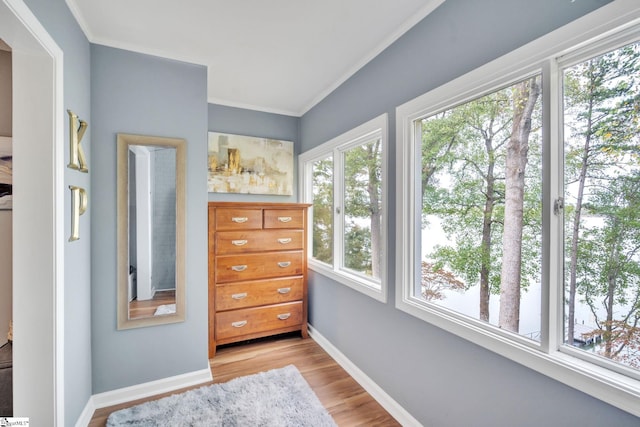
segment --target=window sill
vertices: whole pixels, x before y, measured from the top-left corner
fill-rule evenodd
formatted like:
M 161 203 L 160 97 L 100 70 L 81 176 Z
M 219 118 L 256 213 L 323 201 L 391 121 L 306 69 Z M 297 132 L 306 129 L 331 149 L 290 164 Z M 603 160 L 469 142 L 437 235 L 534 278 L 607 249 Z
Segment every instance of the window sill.
M 538 346 L 526 343 L 522 340 L 514 340 L 513 336 L 508 337 L 500 331 L 478 326 L 451 316 L 446 316 L 428 311 L 419 304 L 408 299 L 399 292 L 396 298 L 396 308 L 435 326 L 527 367 L 542 374 L 612 405 L 636 416 L 640 416 L 640 381 L 628 377 L 571 355 L 571 348 L 565 351 L 551 350 L 547 353 Z
M 387 302 L 387 295 L 385 283 L 377 284 L 372 281 L 368 281 L 356 275 L 341 271 L 335 271 L 332 267 L 309 258 L 308 263 L 308 268 L 331 279 L 368 296 L 380 302 L 385 303 Z

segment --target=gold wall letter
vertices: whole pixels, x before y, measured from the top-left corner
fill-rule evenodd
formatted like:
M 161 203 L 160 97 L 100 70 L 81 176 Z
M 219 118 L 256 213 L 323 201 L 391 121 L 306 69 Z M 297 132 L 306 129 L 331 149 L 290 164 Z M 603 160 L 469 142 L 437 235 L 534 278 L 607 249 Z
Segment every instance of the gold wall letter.
M 80 119 L 76 114 L 69 110 L 67 111 L 69 115 L 70 133 L 70 160 L 68 167 L 72 169 L 78 170 L 81 172 L 88 172 L 88 168 L 82 146 L 80 144 L 88 125 L 86 121 Z
M 85 213 L 88 203 L 88 197 L 85 189 L 80 187 L 70 185 L 69 188 L 71 191 L 71 235 L 69 238 L 69 242 L 74 241 L 79 239 L 79 217 Z

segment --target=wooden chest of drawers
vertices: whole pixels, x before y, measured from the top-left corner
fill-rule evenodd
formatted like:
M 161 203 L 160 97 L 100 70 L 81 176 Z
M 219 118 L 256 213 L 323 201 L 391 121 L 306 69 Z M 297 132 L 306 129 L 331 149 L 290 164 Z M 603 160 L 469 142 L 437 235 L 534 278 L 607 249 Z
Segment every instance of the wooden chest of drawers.
M 208 210 L 209 234 L 209 358 L 213 357 L 218 345 L 292 331 L 300 330 L 303 337 L 307 337 L 307 255 L 306 224 L 308 204 L 268 203 L 209 202 Z

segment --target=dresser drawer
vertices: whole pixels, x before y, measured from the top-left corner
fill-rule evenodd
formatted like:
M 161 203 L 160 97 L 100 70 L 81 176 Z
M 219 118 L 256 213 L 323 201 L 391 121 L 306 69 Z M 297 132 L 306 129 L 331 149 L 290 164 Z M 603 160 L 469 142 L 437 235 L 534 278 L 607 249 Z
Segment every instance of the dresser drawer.
M 234 337 L 252 334 L 259 332 L 291 327 L 302 323 L 303 304 L 300 300 L 296 302 L 286 303 L 263 307 L 250 308 L 216 313 L 215 318 L 215 323 L 216 339 L 222 340 Z
M 264 230 L 242 231 L 224 231 L 216 233 L 215 239 L 216 243 L 216 254 L 221 255 L 265 251 L 292 250 L 303 248 L 303 242 L 304 234 L 303 230 L 288 230 Z
M 301 209 L 264 209 L 264 228 L 268 229 L 273 228 L 304 228 L 304 211 Z
M 217 311 L 221 311 L 272 304 L 294 301 L 303 299 L 303 277 L 296 278 L 272 279 L 255 281 L 239 282 L 217 285 L 215 303 Z
M 216 220 L 216 230 L 237 230 L 258 229 L 262 228 L 262 209 L 248 209 L 226 208 L 217 208 L 215 216 Z
M 221 283 L 235 281 L 242 281 L 265 278 L 303 275 L 303 251 L 292 251 L 274 252 L 240 255 L 234 255 L 220 256 L 216 257 L 216 264 L 215 273 L 216 283 Z

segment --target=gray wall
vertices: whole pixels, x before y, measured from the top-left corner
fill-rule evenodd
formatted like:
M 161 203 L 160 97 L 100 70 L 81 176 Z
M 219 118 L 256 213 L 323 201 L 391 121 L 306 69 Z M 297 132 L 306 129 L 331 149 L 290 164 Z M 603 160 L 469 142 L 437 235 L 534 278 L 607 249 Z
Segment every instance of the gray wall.
M 613 407 L 395 309 L 395 238 L 395 118 L 395 107 L 504 54 L 607 2 L 594 0 L 568 1 L 547 0 L 534 2 L 527 0 L 447 0 L 446 2 L 301 118 L 300 131 L 303 152 L 385 112 L 389 113 L 389 231 L 388 258 L 389 302 L 382 304 L 316 273 L 310 272 L 310 323 L 324 336 L 425 426 L 567 426 L 638 425 L 639 419 Z
M 91 222 L 94 200 L 91 189 L 91 182 L 93 175 L 93 159 L 91 147 L 91 139 L 92 119 L 90 107 L 90 51 L 88 41 L 63 0 L 23 0 L 64 53 L 64 108 L 73 111 L 90 124 L 82 142 L 89 167 L 89 173 L 82 173 L 66 168 L 64 180 L 65 190 L 69 184 L 86 188 L 90 199 L 87 211 L 80 219 L 80 240 L 64 243 L 64 351 L 64 390 L 65 424 L 70 426 L 75 424 L 92 393 L 91 378 L 91 315 L 90 311 L 91 251 Z M 65 191 L 65 236 L 70 236 L 70 191 Z M 69 126 L 65 111 L 65 142 L 69 137 Z M 65 165 L 69 163 L 69 151 L 65 144 Z
M 91 45 L 91 83 L 93 126 L 93 156 L 101 161 L 94 162 L 92 174 L 97 185 L 93 188 L 92 247 L 92 312 L 93 392 L 98 393 L 208 368 L 207 349 L 207 214 L 206 210 L 207 92 L 206 67 L 199 66 L 97 45 Z M 116 330 L 116 133 L 126 133 L 184 138 L 187 142 L 186 261 L 186 322 L 121 331 Z
M 292 196 L 256 195 L 221 193 L 209 193 L 208 200 L 213 201 L 242 201 L 253 202 L 257 201 L 272 202 L 297 202 L 297 156 L 300 152 L 299 135 L 299 118 L 285 115 L 256 111 L 213 104 L 208 104 L 209 131 L 266 138 L 285 140 L 294 142 L 294 183 Z

